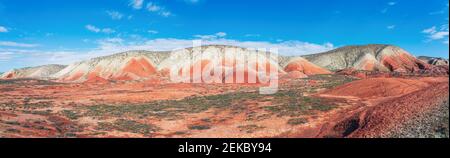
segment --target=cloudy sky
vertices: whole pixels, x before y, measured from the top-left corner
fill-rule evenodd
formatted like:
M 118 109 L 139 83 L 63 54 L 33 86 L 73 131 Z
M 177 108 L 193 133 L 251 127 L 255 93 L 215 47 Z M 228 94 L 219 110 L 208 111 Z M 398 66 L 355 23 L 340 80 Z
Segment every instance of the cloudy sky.
M 438 56 L 448 58 L 449 25 L 448 0 L 307 0 L 63 0 L 0 0 L 0 72 L 15 68 L 45 64 L 68 64 L 72 62 L 129 50 L 141 49 L 146 50 L 169 50 L 192 46 L 192 40 L 201 39 L 204 44 L 225 44 L 256 48 L 279 48 L 281 55 L 300 55 L 321 52 L 342 46 L 360 44 L 391 44 L 399 46 L 416 55 Z

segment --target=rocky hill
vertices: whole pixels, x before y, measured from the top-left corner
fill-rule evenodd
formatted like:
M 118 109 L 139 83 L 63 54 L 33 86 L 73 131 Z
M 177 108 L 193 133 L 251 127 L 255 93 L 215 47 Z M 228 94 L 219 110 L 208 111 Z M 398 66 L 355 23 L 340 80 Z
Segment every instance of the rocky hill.
M 348 46 L 322 53 L 303 56 L 305 58 L 315 64 L 333 71 L 338 70 L 349 68 L 353 68 L 357 70 L 377 71 L 406 72 L 414 72 L 425 69 L 429 69 L 430 65 L 416 58 L 406 51 L 398 47 L 390 45 L 364 45 L 362 46 Z
M 433 65 L 447 65 L 448 67 L 449 63 L 449 60 L 447 59 L 435 57 L 421 56 L 419 56 L 418 59 L 419 59 L 426 63 Z
M 60 79 L 61 81 L 76 82 L 95 81 L 116 80 L 136 80 L 146 78 L 156 74 L 157 72 L 157 65 L 164 59 L 169 55 L 163 52 L 135 51 L 126 52 L 117 54 L 109 56 L 94 58 L 90 60 L 75 63 L 68 66 L 66 68 L 55 74 L 52 77 Z
M 42 65 L 44 66 L 30 67 L 24 68 L 11 70 L 11 71 L 3 73 L 0 78 L 5 79 L 9 79 L 26 78 L 43 79 L 47 79 L 51 78 L 52 75 L 58 72 L 66 67 L 65 65 Z
M 159 78 L 167 78 L 171 75 L 176 75 L 188 77 L 192 80 L 203 82 L 207 82 L 203 78 L 199 78 L 198 72 L 194 72 L 195 68 L 199 68 L 203 71 L 208 71 L 213 74 L 212 67 L 217 67 L 223 71 L 222 78 L 216 80 L 223 80 L 232 78 L 234 83 L 238 74 L 244 74 L 244 76 L 258 76 L 260 71 L 264 69 L 269 76 L 271 72 L 277 72 L 282 75 L 287 74 L 291 77 L 296 78 L 304 78 L 310 75 L 321 74 L 329 74 L 333 71 L 351 68 L 357 70 L 397 72 L 414 72 L 422 70 L 429 70 L 432 66 L 423 61 L 416 58 L 401 48 L 389 45 L 379 45 L 349 46 L 322 53 L 297 57 L 278 56 L 268 55 L 268 52 L 257 51 L 239 47 L 220 45 L 210 45 L 200 47 L 180 49 L 173 52 L 132 51 L 101 57 L 94 58 L 90 60 L 74 63 L 68 66 L 54 65 L 49 65 L 37 67 L 14 70 L 3 74 L 1 78 L 54 78 L 64 82 L 105 82 L 109 80 L 144 80 L 156 77 Z M 440 59 L 432 59 L 431 64 L 440 64 L 445 63 Z M 244 78 L 244 82 L 248 82 L 248 78 Z M 248 64 L 250 68 L 245 68 Z
M 237 74 L 244 74 L 244 76 L 254 75 L 258 76 L 258 70 L 266 69 L 266 75 L 270 75 L 271 70 L 285 75 L 285 66 L 289 67 L 288 71 L 298 71 L 302 76 L 329 73 L 329 71 L 314 65 L 304 59 L 300 60 L 292 60 L 292 57 L 288 57 L 268 55 L 266 52 L 251 50 L 239 47 L 220 45 L 211 45 L 201 47 L 181 49 L 173 52 L 132 51 L 93 59 L 72 64 L 52 76 L 66 82 L 96 82 L 110 80 L 144 80 L 154 76 L 163 77 L 167 77 L 173 73 L 180 76 L 184 74 L 194 80 L 202 82 L 207 82 L 194 73 L 194 68 L 198 67 L 203 71 L 212 71 L 212 66 L 217 67 L 223 71 L 221 81 L 231 77 L 234 80 L 229 82 L 237 82 L 236 78 Z M 243 78 L 244 82 L 248 82 L 248 78 Z M 245 68 L 246 64 L 250 65 L 250 68 Z
M 285 73 L 286 72 L 290 74 L 288 75 L 294 78 L 303 78 L 309 76 L 307 75 L 324 74 L 330 74 L 332 73 L 328 70 L 324 68 L 318 66 L 314 64 L 303 58 L 299 57 L 289 58 L 288 62 L 283 65 Z

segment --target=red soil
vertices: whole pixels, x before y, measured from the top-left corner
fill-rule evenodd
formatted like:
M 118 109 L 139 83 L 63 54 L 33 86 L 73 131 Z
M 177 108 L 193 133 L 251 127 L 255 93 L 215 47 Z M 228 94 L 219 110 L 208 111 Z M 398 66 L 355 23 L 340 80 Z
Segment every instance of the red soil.
M 424 72 L 430 73 L 434 75 L 438 75 L 436 76 L 443 75 L 448 75 L 450 74 L 449 71 L 449 66 L 447 65 L 435 65 L 437 66 L 433 66 L 429 69 Z
M 99 72 L 100 73 L 102 69 L 101 67 L 97 67 L 96 69 L 88 74 L 87 79 L 85 82 L 86 83 L 106 83 L 109 81 L 99 76 Z
M 375 61 L 371 60 L 367 60 L 362 62 L 364 63 L 363 65 L 363 69 L 368 71 L 372 71 L 375 70 L 376 66 L 375 68 Z
M 336 72 L 336 74 L 341 75 L 352 76 L 360 79 L 364 79 L 368 77 L 367 76 L 366 74 L 362 72 L 358 72 L 356 69 L 352 68 L 348 68 L 346 69 L 340 70 Z
M 278 103 L 269 101 L 260 102 L 251 98 L 235 106 L 242 109 L 239 113 L 234 113 L 235 108 L 213 109 L 199 113 L 186 113 L 181 115 L 184 119 L 157 119 L 149 117 L 137 120 L 142 123 L 151 123 L 163 129 L 157 133 L 159 137 L 292 137 L 377 137 L 387 130 L 392 128 L 417 114 L 432 107 L 434 102 L 444 97 L 448 97 L 448 77 L 427 77 L 429 78 L 407 79 L 385 78 L 356 81 L 336 88 L 325 93 L 331 92 L 330 97 L 340 98 L 335 100 L 330 100 L 324 103 L 339 103 L 339 107 L 330 111 L 317 113 L 307 117 L 308 124 L 292 126 L 286 123 L 292 117 L 279 116 L 268 113 L 263 107 L 272 106 Z M 19 110 L 13 112 L 0 110 L 0 119 L 20 122 L 20 124 L 32 127 L 44 127 L 49 129 L 25 128 L 19 126 L 7 125 L 0 122 L 0 129 L 16 128 L 22 133 L 6 133 L 5 137 L 56 137 L 73 130 L 76 125 L 81 125 L 84 132 L 77 132 L 77 137 L 145 137 L 142 135 L 113 131 L 103 135 L 94 135 L 99 122 L 112 121 L 108 116 L 100 119 L 84 116 L 76 120 L 68 120 L 64 117 L 54 117 L 60 114 L 61 110 L 75 110 L 75 106 L 104 105 L 124 105 L 162 100 L 177 100 L 187 97 L 212 95 L 233 92 L 238 90 L 253 91 L 257 86 L 249 86 L 245 84 L 170 84 L 160 83 L 159 78 L 151 76 L 149 80 L 138 82 L 119 82 L 103 84 L 82 84 L 78 83 L 22 86 L 18 85 L 0 85 L 0 89 L 14 88 L 14 91 L 0 90 L 0 103 L 6 103 L 10 101 L 20 104 L 26 98 L 33 97 L 35 101 L 51 101 L 53 112 L 49 115 L 24 114 Z M 287 83 L 283 86 L 287 87 L 321 85 L 322 80 L 304 80 L 305 84 L 297 82 Z M 206 124 L 211 124 L 211 129 L 200 131 L 187 129 L 188 125 Z M 240 128 L 243 125 L 256 125 L 265 127 L 252 133 L 248 133 Z M 259 119 L 249 120 L 249 116 L 253 113 L 263 117 Z M 186 135 L 172 134 L 180 131 L 187 131 Z M 373 100 L 387 98 L 382 101 L 373 102 Z M 37 124 L 35 120 L 44 120 Z M 202 121 L 208 117 L 209 122 Z M 311 97 L 318 97 L 314 94 L 310 94 Z M 125 116 L 119 118 L 132 119 Z
M 423 62 L 408 54 L 404 53 L 398 56 L 384 56 L 380 62 L 392 71 L 399 72 L 416 72 L 420 70 L 427 69 L 429 69 L 431 67 L 430 65 Z
M 62 80 L 65 81 L 70 81 L 68 82 L 72 81 L 76 81 L 82 78 L 85 74 L 83 71 L 79 71 L 75 73 L 70 76 L 67 77 Z
M 237 83 L 241 82 L 246 83 L 260 83 L 259 80 L 258 74 L 255 70 L 252 69 L 248 70 L 243 70 L 245 71 L 240 70 L 234 71 L 235 72 L 228 74 L 226 77 L 225 75 L 223 80 L 226 80 L 227 77 L 233 79 L 233 82 L 231 83 Z M 243 82 L 239 77 L 238 79 L 237 75 L 242 75 L 243 73 Z
M 145 59 L 143 58 L 139 59 L 131 59 L 122 70 L 123 73 L 130 73 L 138 76 L 139 77 L 148 77 L 155 74 L 157 72 L 155 67 Z M 116 78 L 120 78 L 120 75 L 119 77 Z
M 14 78 L 15 74 L 13 73 L 8 73 L 10 74 L 6 75 L 5 79 L 10 79 Z
M 251 63 L 250 66 L 254 68 L 260 72 L 266 71 L 266 75 L 267 74 L 269 75 L 272 71 L 275 72 L 279 72 L 280 74 L 280 70 L 276 69 L 279 67 L 277 65 L 273 65 L 269 62 L 266 61 L 265 63 L 261 64 L 257 62 L 255 63 Z
M 97 76 L 92 76 L 94 77 L 89 77 L 85 83 L 105 83 L 109 82 L 109 81 L 101 77 Z
M 291 78 L 297 79 L 301 78 L 305 78 L 309 77 L 305 74 L 299 71 L 292 71 L 288 73 L 288 77 Z
M 143 78 L 147 78 L 157 74 L 156 68 L 148 61 L 144 58 L 135 59 L 135 58 L 127 62 L 118 72 L 104 71 L 102 67 L 96 67 L 93 71 L 88 70 L 89 73 L 81 71 L 81 70 L 61 80 L 64 81 L 71 82 L 75 81 L 79 81 L 80 79 L 84 77 L 84 82 L 88 82 L 92 83 L 99 82 L 103 83 L 108 81 L 106 80 L 134 80 Z
M 183 75 L 184 71 L 184 70 L 189 71 L 189 74 L 192 78 L 194 75 L 194 70 L 198 67 L 199 67 L 201 72 L 200 72 L 201 74 L 204 70 L 209 69 L 213 67 L 213 65 L 212 65 L 210 60 L 200 60 L 202 61 L 197 61 L 197 62 L 190 66 L 188 70 L 181 68 L 178 73 L 179 75 Z
M 431 85 L 410 93 L 404 93 L 400 96 L 385 100 L 381 102 L 377 103 L 372 102 L 370 106 L 362 106 L 350 108 L 340 113 L 330 117 L 331 122 L 325 124 L 320 128 L 321 132 L 314 137 L 354 137 L 358 138 L 363 137 L 389 137 L 389 132 L 397 130 L 396 127 L 400 126 L 404 123 L 420 115 L 424 114 L 428 111 L 438 106 L 448 98 L 449 94 L 448 90 L 449 86 L 448 82 L 448 78 L 425 78 L 421 79 Z
M 339 137 L 356 137 L 354 138 L 367 137 L 373 138 L 382 137 L 389 137 L 389 132 L 395 130 L 404 123 L 435 108 L 448 99 L 449 77 L 426 77 L 414 79 L 367 79 L 350 83 L 325 92 L 325 95 L 319 94 L 318 97 L 331 98 L 342 98 L 348 100 L 347 107 L 325 114 L 327 115 L 320 116 L 320 120 L 310 123 L 310 126 L 281 134 L 278 137 Z M 375 88 L 367 85 L 377 85 L 382 88 Z M 392 95 L 381 94 L 385 92 Z M 331 91 L 333 95 L 328 95 Z M 364 98 L 374 98 L 369 100 Z M 397 83 L 399 86 L 392 85 Z
M 245 68 L 244 70 L 238 70 L 236 65 L 236 61 L 231 61 L 223 59 L 222 58 L 222 62 L 218 65 L 214 65 L 211 60 L 202 60 L 197 62 L 192 65 L 187 69 L 186 68 L 182 68 L 178 71 L 178 75 L 182 76 L 185 71 L 189 71 L 189 74 L 192 79 L 190 81 L 194 80 L 194 69 L 197 67 L 201 68 L 201 73 L 208 73 L 212 75 L 214 74 L 214 68 L 221 69 L 222 73 L 222 83 L 228 78 L 232 78 L 232 83 L 237 83 L 237 74 L 244 74 L 244 83 L 255 82 L 250 78 L 254 78 L 251 76 L 256 76 L 256 83 L 260 83 L 260 78 L 259 80 L 258 72 L 266 72 L 266 76 L 269 77 L 271 74 L 271 72 L 277 72 L 282 74 L 283 72 L 282 70 L 278 70 L 278 66 L 274 65 L 267 61 L 263 64 L 257 63 L 259 62 L 253 63 L 248 64 L 249 68 Z M 167 69 L 163 69 L 163 74 L 167 75 L 169 73 Z M 206 82 L 204 78 L 202 78 L 201 81 Z M 201 74 L 197 76 L 203 76 Z
M 389 97 L 396 96 L 413 92 L 421 89 L 430 85 L 419 80 L 410 79 L 392 78 L 369 78 L 371 79 L 366 79 L 353 82 L 337 87 L 324 93 L 328 95 L 345 96 L 352 96 L 362 98 L 368 98 Z
M 446 83 L 439 83 L 415 92 L 405 95 L 401 97 L 386 101 L 379 104 L 377 106 L 371 107 L 361 113 L 356 114 L 355 117 L 360 119 L 357 119 L 359 128 L 347 137 L 384 137 L 386 133 L 392 130 L 398 125 L 408 121 L 413 118 L 419 114 L 423 113 L 439 105 L 444 99 L 448 99 L 449 95 L 448 90 L 449 86 L 448 82 Z
M 331 72 L 330 71 L 315 65 L 311 63 L 304 59 L 296 59 L 288 64 L 284 69 L 287 72 L 298 71 L 303 73 L 307 75 L 326 74 L 331 74 Z

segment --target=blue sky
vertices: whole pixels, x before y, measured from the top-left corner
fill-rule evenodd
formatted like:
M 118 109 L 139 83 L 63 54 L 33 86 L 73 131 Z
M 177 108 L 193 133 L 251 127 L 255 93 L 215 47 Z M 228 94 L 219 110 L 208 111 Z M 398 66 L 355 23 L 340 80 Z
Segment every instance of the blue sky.
M 72 62 L 133 49 L 158 50 L 168 50 L 192 46 L 191 40 L 202 39 L 205 44 L 229 44 L 247 47 L 278 47 L 281 53 L 287 55 L 300 55 L 320 52 L 347 45 L 364 44 L 391 44 L 399 46 L 416 55 L 438 56 L 448 58 L 448 0 L 442 0 L 278 0 L 64 0 L 0 0 L 0 72 L 15 68 L 45 64 L 68 64 Z

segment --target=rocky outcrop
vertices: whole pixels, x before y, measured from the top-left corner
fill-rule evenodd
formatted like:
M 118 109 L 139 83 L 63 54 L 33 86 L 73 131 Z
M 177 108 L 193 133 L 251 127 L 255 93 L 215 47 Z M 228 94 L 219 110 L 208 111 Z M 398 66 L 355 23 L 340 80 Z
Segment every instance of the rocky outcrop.
M 272 75 L 284 74 L 283 68 L 279 64 L 279 58 L 267 52 L 251 50 L 244 48 L 231 46 L 217 45 L 212 45 L 208 46 L 205 46 L 193 48 L 182 49 L 171 53 L 171 55 L 158 66 L 158 70 L 167 75 L 171 72 L 184 77 L 180 80 L 190 80 L 185 77 L 189 77 L 192 82 L 215 82 L 238 83 L 256 83 L 261 82 L 262 78 L 267 79 Z M 205 77 L 205 74 L 210 74 L 212 77 Z
M 44 66 L 30 67 L 24 68 L 11 70 L 11 71 L 3 73 L 0 78 L 5 79 L 11 79 L 24 78 L 43 79 L 49 79 L 53 78 L 51 76 L 54 74 L 58 72 L 66 67 L 65 65 L 42 65 Z
M 449 64 L 449 60 L 447 59 L 435 57 L 421 56 L 419 56 L 418 59 L 419 59 L 426 63 L 433 65 L 440 66 L 438 65 L 443 65 L 448 66 Z
M 310 55 L 302 56 L 311 62 L 317 65 L 328 69 L 334 71 L 349 68 L 353 68 L 357 70 L 375 71 L 396 72 L 415 72 L 426 69 L 430 69 L 430 65 L 416 58 L 406 51 L 398 47 L 390 45 L 366 45 L 362 46 L 349 46 L 340 48 L 330 51 L 322 53 Z
M 296 78 L 304 78 L 308 76 L 309 75 L 326 74 L 330 74 L 332 73 L 328 70 L 318 66 L 310 62 L 303 58 L 299 57 L 296 57 L 289 60 L 284 67 L 284 71 L 286 71 L 291 77 Z
M 69 82 L 89 82 L 111 80 L 136 80 L 145 79 L 154 75 L 157 73 L 157 66 L 162 60 L 166 58 L 168 54 L 160 52 L 136 51 L 131 51 L 108 56 L 95 58 L 90 60 L 75 63 L 68 66 L 64 69 L 57 73 L 52 76 L 62 81 Z

